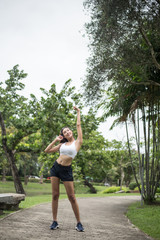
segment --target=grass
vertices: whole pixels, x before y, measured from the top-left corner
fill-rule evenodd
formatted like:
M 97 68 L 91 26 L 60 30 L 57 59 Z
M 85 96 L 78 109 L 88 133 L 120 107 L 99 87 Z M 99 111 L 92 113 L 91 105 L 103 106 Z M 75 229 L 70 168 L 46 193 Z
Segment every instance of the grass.
M 139 202 L 135 203 L 130 206 L 126 215 L 134 225 L 150 236 L 158 240 L 160 240 L 160 201 L 158 198 L 157 203 L 159 202 L 159 206 L 158 204 L 154 205 L 145 205 L 141 207 L 140 203 Z
M 41 184 L 37 183 L 33 183 L 29 182 L 27 185 L 23 185 L 26 195 L 25 201 L 22 201 L 19 205 L 20 209 L 27 208 L 31 207 L 35 205 L 47 202 L 51 202 L 52 197 L 51 184 L 52 183 L 45 183 Z M 77 183 L 75 183 L 75 190 L 76 196 L 77 198 L 86 197 L 100 197 L 111 196 L 115 196 L 115 194 L 105 194 L 101 193 L 107 188 L 104 186 L 93 186 L 97 189 L 97 194 L 93 194 L 89 193 L 89 188 L 81 184 Z M 0 182 L 0 193 L 7 193 L 11 192 L 13 193 L 15 192 L 14 183 L 10 181 L 6 181 L 8 182 Z M 60 199 L 68 198 L 67 197 L 66 192 L 63 184 L 60 184 Z M 4 211 L 4 215 L 0 216 L 1 218 L 14 211 Z M 126 194 L 122 193 L 124 194 L 116 194 L 116 196 L 117 196 L 132 195 L 130 194 Z
M 44 183 L 42 184 L 29 182 L 26 186 L 23 182 L 23 186 L 26 193 L 27 197 L 29 196 L 46 195 L 52 194 L 51 185 L 51 183 Z M 6 182 L 0 182 L 0 193 L 8 193 L 10 192 L 15 193 L 15 190 L 14 183 L 10 181 Z M 75 192 L 79 194 L 82 193 L 88 193 L 88 187 L 86 187 L 82 185 L 76 183 L 75 186 Z M 63 184 L 60 184 L 60 194 L 66 194 L 66 192 Z M 99 192 L 100 190 L 99 186 L 98 185 L 97 188 Z M 102 186 L 104 189 L 105 187 L 104 185 L 104 187 Z

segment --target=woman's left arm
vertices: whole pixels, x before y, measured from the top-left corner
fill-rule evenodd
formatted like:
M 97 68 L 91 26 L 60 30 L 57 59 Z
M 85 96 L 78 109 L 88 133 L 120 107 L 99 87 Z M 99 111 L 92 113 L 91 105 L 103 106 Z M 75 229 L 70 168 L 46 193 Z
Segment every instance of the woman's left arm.
M 77 132 L 78 136 L 76 141 L 77 145 L 76 143 L 77 147 L 76 145 L 77 149 L 78 152 L 83 142 L 83 139 L 81 126 L 80 113 L 80 109 L 76 107 L 74 107 L 74 110 L 78 111 L 77 112 Z

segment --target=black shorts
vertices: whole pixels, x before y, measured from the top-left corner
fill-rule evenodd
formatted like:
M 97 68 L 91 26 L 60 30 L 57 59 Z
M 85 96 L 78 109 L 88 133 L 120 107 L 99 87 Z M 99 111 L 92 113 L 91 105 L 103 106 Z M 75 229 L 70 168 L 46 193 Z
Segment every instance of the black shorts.
M 55 161 L 51 169 L 50 170 L 50 174 L 52 178 L 53 176 L 56 177 L 60 178 L 63 181 L 73 181 L 73 177 L 71 164 L 70 166 L 64 166 L 60 164 L 59 165 L 57 161 Z

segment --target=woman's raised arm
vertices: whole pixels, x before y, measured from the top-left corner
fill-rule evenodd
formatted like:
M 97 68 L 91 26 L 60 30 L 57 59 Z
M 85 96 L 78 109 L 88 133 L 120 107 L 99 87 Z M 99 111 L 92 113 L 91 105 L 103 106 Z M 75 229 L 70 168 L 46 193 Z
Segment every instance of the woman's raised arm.
M 59 149 L 62 144 L 61 143 L 54 147 L 52 147 L 56 144 L 55 143 L 59 141 L 60 142 L 63 138 L 63 136 L 59 136 L 55 138 L 47 147 L 44 151 L 47 153 L 50 153 L 59 151 Z

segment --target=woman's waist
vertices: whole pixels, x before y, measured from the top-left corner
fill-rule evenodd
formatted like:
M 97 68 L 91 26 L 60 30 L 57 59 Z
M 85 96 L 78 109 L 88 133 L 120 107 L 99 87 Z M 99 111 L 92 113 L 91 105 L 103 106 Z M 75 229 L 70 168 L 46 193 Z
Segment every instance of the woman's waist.
M 56 160 L 58 164 L 65 166 L 70 166 L 72 162 L 72 158 L 65 155 L 60 155 L 58 159 Z

